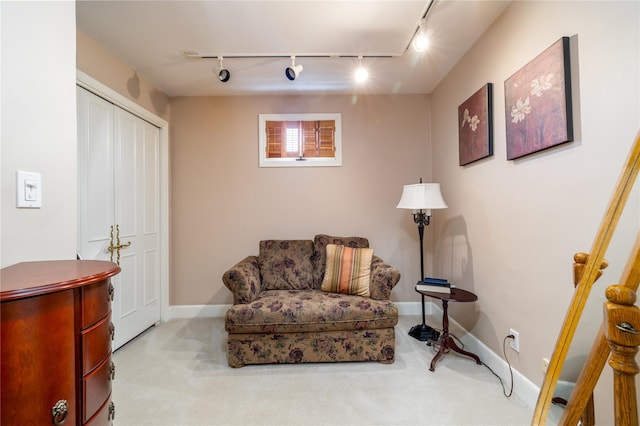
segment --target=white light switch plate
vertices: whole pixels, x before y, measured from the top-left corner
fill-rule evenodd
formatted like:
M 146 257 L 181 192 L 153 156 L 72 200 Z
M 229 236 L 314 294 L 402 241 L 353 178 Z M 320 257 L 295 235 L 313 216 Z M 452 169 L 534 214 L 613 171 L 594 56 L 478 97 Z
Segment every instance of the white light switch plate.
M 40 208 L 42 205 L 42 192 L 41 190 L 42 182 L 40 173 L 20 171 L 16 171 L 16 208 Z

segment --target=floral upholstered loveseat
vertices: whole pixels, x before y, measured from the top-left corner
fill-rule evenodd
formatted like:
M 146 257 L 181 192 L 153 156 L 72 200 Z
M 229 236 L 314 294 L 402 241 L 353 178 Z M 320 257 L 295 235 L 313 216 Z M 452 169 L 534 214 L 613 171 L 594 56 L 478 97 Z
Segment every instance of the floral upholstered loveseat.
M 225 328 L 228 333 L 228 363 L 232 368 L 251 364 L 358 361 L 378 361 L 382 363 L 393 363 L 395 356 L 395 326 L 398 320 L 397 307 L 389 300 L 391 291 L 400 279 L 400 272 L 374 254 L 366 238 L 316 235 L 314 240 L 266 240 L 259 243 L 259 256 L 248 256 L 222 275 L 224 283 L 233 294 L 233 304 L 226 313 Z M 336 274 L 361 270 L 362 280 L 348 288 L 330 285 Z M 325 275 L 327 262 L 332 270 Z

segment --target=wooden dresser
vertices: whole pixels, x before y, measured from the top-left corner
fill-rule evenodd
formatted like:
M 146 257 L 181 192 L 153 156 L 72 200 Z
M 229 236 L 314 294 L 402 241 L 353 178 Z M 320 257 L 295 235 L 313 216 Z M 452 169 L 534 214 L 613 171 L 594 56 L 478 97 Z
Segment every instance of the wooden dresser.
M 111 342 L 114 332 L 111 320 L 111 302 L 113 298 L 113 286 L 109 280 L 121 270 L 116 264 L 104 261 L 69 261 L 25 262 L 1 269 L 0 275 L 0 370 L 0 425 L 110 425 L 115 415 L 115 408 L 111 399 L 111 383 L 115 374 L 115 368 L 111 360 Z

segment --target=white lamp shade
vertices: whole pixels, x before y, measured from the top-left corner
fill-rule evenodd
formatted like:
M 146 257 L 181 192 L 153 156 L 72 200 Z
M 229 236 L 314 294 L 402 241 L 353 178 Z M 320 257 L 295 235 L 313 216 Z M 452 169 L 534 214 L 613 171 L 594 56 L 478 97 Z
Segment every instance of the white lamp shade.
M 436 183 L 421 183 L 417 184 L 404 185 L 402 196 L 396 208 L 419 210 L 442 209 L 447 207 L 440 190 L 440 184 Z

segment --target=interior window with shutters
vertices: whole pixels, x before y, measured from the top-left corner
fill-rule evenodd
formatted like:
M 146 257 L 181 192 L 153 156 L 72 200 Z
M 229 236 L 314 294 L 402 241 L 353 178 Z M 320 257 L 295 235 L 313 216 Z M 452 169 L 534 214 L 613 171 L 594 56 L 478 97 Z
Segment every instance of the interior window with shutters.
M 259 133 L 260 167 L 296 167 L 319 166 L 341 166 L 341 114 L 323 114 L 259 114 Z

